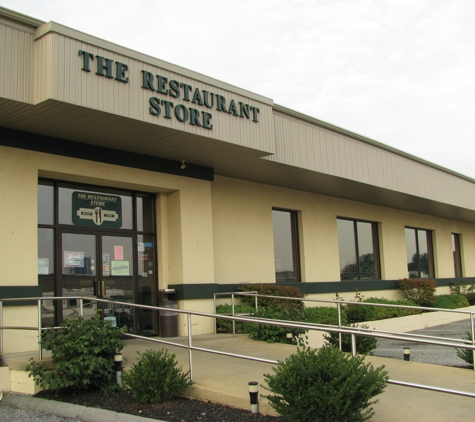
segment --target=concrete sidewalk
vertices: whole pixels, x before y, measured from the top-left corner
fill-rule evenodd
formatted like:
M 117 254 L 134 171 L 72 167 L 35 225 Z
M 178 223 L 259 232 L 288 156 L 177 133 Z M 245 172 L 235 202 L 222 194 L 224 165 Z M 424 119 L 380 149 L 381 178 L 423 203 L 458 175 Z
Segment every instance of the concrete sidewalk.
M 202 352 L 193 351 L 194 384 L 187 392 L 189 396 L 242 408 L 249 409 L 248 381 L 258 381 L 260 385 L 265 385 L 264 374 L 272 372 L 272 364 L 263 363 Z M 474 421 L 475 398 L 464 397 L 412 388 L 393 385 L 388 385 L 384 393 L 378 397 L 379 401 L 374 407 L 376 413 L 372 422 L 399 422 L 403 420 L 418 421 L 445 422 L 449 421 L 468 422 Z M 470 370 L 423 363 L 403 361 L 401 354 L 401 360 L 378 357 L 369 357 L 365 359 L 376 367 L 385 365 L 391 379 L 475 393 L 475 373 Z M 246 334 L 233 338 L 229 334 L 198 336 L 192 340 L 194 346 L 273 360 L 283 360 L 296 351 L 296 346 L 281 344 L 270 344 L 250 339 Z M 123 354 L 127 359 L 127 366 L 131 365 L 137 357 L 136 351 L 144 351 L 152 346 L 144 340 L 129 340 Z M 166 347 L 169 351 L 176 354 L 179 364 L 185 371 L 189 369 L 188 350 L 175 347 Z M 260 413 L 275 415 L 265 399 L 260 398 L 259 409 Z M 172 340 L 186 345 L 186 338 L 177 338 Z M 259 392 L 266 395 L 266 391 L 261 387 Z

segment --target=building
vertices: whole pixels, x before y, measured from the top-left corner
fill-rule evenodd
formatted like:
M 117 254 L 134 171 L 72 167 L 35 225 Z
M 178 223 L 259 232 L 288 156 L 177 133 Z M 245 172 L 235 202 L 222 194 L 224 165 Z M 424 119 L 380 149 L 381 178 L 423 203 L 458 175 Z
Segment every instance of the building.
M 175 288 L 179 308 L 213 312 L 213 293 L 233 291 L 242 283 L 295 283 L 311 297 L 333 298 L 336 291 L 352 298 L 355 287 L 367 296 L 397 297 L 397 280 L 407 277 L 434 277 L 443 290 L 455 279 L 475 280 L 475 226 L 475 181 L 367 138 L 275 104 L 273 100 L 52 22 L 46 23 L 0 7 L 0 254 L 3 270 L 0 279 L 0 297 L 66 296 L 93 295 L 146 304 L 158 304 L 158 290 Z M 157 320 L 150 313 L 119 309 L 115 311 L 132 332 L 158 334 Z M 4 308 L 4 325 L 34 325 L 38 317 L 38 307 L 19 302 Z M 57 323 L 64 317 L 77 315 L 77 301 L 65 299 L 57 308 L 45 301 L 41 314 L 45 324 Z M 5 332 L 5 352 L 34 349 L 36 338 L 20 330 Z M 212 333 L 214 323 L 206 318 L 194 320 L 193 333 Z M 179 320 L 180 335 L 186 331 L 186 320 Z M 86 303 L 90 313 L 94 313 L 94 303 Z

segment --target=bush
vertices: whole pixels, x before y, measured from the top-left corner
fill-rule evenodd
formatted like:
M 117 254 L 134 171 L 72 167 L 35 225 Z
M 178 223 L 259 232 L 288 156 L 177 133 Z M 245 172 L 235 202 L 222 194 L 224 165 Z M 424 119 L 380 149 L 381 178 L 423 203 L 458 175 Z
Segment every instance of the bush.
M 286 335 L 288 332 L 292 334 L 293 344 L 304 345 L 306 338 L 305 339 L 306 330 L 295 328 L 288 328 L 264 324 L 250 323 L 245 323 L 245 331 L 252 339 L 264 341 L 271 343 L 287 343 Z M 298 309 L 281 307 L 282 306 L 277 305 L 262 308 L 253 316 L 259 318 L 272 319 L 288 321 L 305 322 L 305 312 Z
M 356 350 L 358 354 L 367 355 L 373 355 L 373 351 L 377 348 L 378 342 L 376 337 L 364 336 L 360 336 L 356 335 L 355 342 L 356 340 Z M 326 341 L 326 345 L 335 347 L 339 349 L 339 333 L 328 333 L 323 336 Z M 342 351 L 350 353 L 352 351 L 351 334 L 342 334 Z M 365 324 L 360 325 L 354 324 L 348 324 L 347 326 L 351 327 L 368 329 L 370 327 Z
M 475 305 L 475 293 L 466 293 L 464 296 L 466 297 L 468 301 L 470 306 L 471 306 Z
M 469 364 L 473 365 L 474 361 L 473 360 L 473 354 L 472 350 L 464 349 L 456 349 L 457 355 L 459 358 L 463 360 Z M 463 339 L 472 342 L 472 336 L 470 331 L 466 331 L 465 336 L 461 338 Z
M 217 333 L 232 333 L 232 321 L 230 320 L 217 318 L 216 321 Z M 235 305 L 235 314 L 254 314 L 255 310 L 254 306 L 244 305 Z M 216 314 L 232 314 L 232 305 L 225 304 L 223 305 L 218 305 L 216 308 Z M 236 321 L 235 325 L 236 329 L 236 333 L 245 333 L 245 322 Z
M 354 357 L 347 355 L 332 347 L 324 347 L 317 352 L 308 348 L 298 349 L 296 354 L 290 356 L 273 369 L 274 374 L 264 374 L 268 387 L 262 387 L 274 394 L 265 396 L 275 410 L 291 422 L 358 422 L 370 419 L 375 414 L 371 406 L 378 401 L 370 399 L 384 391 L 388 377 L 383 366 L 376 369 L 370 364 L 363 364 L 363 357 Z
M 434 306 L 436 308 L 451 309 L 455 309 L 469 306 L 469 302 L 465 296 L 456 294 L 447 294 L 445 295 L 440 295 L 436 296 Z
M 258 283 L 256 284 L 250 284 L 239 286 L 238 290 L 243 292 L 250 291 L 255 291 L 260 295 L 276 296 L 300 298 L 304 298 L 305 295 L 300 288 L 278 284 L 262 284 Z M 271 305 L 279 305 L 284 308 L 296 308 L 302 310 L 304 309 L 304 305 L 302 301 L 282 299 L 258 298 L 258 308 L 264 308 Z M 239 296 L 241 303 L 247 305 L 254 306 L 255 302 L 255 298 L 252 296 Z
M 310 308 L 306 308 L 306 322 L 318 324 L 338 325 L 338 309 L 335 307 L 312 307 Z M 346 313 L 342 308 L 341 316 L 343 325 L 347 325 L 347 317 Z
M 346 310 L 349 320 L 354 322 L 369 321 L 373 321 L 422 313 L 422 311 L 418 310 L 409 309 L 374 306 L 353 305 L 349 305 Z M 410 306 L 417 306 L 414 302 L 408 301 L 395 301 L 382 298 L 370 298 L 363 301 L 363 303 L 373 303 L 397 305 Z
M 133 365 L 128 373 L 123 373 L 123 378 L 124 384 L 130 388 L 134 397 L 142 403 L 163 403 L 182 393 L 184 389 L 193 384 L 189 378 L 189 373 L 185 374 L 181 372 L 181 367 L 178 368 L 175 354 L 168 354 L 167 350 L 163 349 L 161 350 L 148 350 L 143 353 L 137 352 L 140 357 L 139 361 Z
M 433 280 L 426 279 L 404 279 L 399 282 L 399 288 L 401 293 L 406 299 L 411 301 L 415 303 L 420 306 L 427 307 L 433 307 L 435 300 L 436 282 Z
M 451 283 L 449 287 L 452 294 L 465 295 L 470 294 L 474 294 L 475 292 L 475 284 L 470 284 L 465 281 L 460 281 L 455 283 Z
M 63 320 L 60 330 L 49 329 L 42 336 L 42 347 L 52 352 L 53 369 L 45 362 L 34 362 L 32 358 L 26 369 L 29 373 L 29 377 L 34 377 L 36 384 L 40 385 L 43 389 L 80 391 L 92 388 L 109 391 L 117 388 L 115 370 L 114 357 L 124 346 L 121 336 L 127 329 L 126 327 L 118 328 L 112 327 L 111 323 L 102 321 L 98 313 L 94 318 L 87 321 L 80 317 L 76 320 Z

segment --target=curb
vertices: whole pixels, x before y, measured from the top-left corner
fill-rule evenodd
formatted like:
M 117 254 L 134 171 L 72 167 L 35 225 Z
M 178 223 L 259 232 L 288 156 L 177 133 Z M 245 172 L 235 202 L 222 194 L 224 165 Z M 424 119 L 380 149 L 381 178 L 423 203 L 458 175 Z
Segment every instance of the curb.
M 10 394 L 4 394 L 1 404 L 7 406 L 18 409 L 34 412 L 44 412 L 63 417 L 74 418 L 78 418 L 86 422 L 95 422 L 99 421 L 104 422 L 167 422 L 154 419 L 106 410 L 102 409 L 92 408 L 84 406 L 27 396 Z

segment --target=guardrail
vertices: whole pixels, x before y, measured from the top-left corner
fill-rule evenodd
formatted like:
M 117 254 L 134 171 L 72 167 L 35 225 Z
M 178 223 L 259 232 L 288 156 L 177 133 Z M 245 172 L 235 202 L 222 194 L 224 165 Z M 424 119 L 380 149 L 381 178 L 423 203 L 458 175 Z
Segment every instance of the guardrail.
M 247 292 L 222 292 L 214 294 L 213 298 L 215 313 L 216 311 L 216 299 L 220 296 L 231 296 L 232 308 L 231 316 L 244 316 L 244 314 L 235 314 L 235 306 L 236 296 L 251 296 L 255 298 L 255 311 L 258 312 L 258 298 L 274 299 L 318 303 L 333 304 L 337 306 L 338 318 L 338 329 L 343 328 L 342 321 L 342 305 L 370 306 L 409 309 L 433 312 L 438 311 L 450 313 L 463 314 L 470 317 L 471 342 L 463 339 L 453 339 L 452 341 L 473 346 L 475 346 L 475 339 L 474 312 L 463 310 L 401 305 L 371 303 L 363 302 L 356 302 L 341 300 L 301 298 L 288 297 L 264 295 L 260 295 L 255 291 Z M 430 336 L 407 333 L 404 333 L 404 340 L 453 347 L 445 344 L 446 338 L 434 336 Z M 398 332 L 370 330 L 359 327 L 360 332 L 367 331 L 376 334 L 376 333 L 394 335 L 400 335 Z M 352 334 L 352 354 L 356 356 L 356 349 L 355 336 Z M 343 331 L 339 332 L 339 343 L 340 351 L 342 348 L 342 340 L 341 335 Z M 441 341 L 441 343 L 428 343 L 426 339 Z M 233 320 L 233 336 L 236 337 L 235 324 Z M 475 348 L 470 348 L 472 351 L 475 362 Z M 382 335 L 375 337 L 385 338 L 389 338 Z M 390 339 L 399 340 L 395 336 Z M 416 340 L 421 338 L 421 342 Z M 475 372 L 475 363 L 474 368 Z
M 469 311 L 414 307 L 407 306 L 374 304 L 360 302 L 340 301 L 317 299 L 305 299 L 304 302 L 320 302 L 337 304 L 339 319 L 339 325 L 329 325 L 258 318 L 250 316 L 239 316 L 175 309 L 173 311 L 187 316 L 187 341 L 186 345 L 158 338 L 141 336 L 136 334 L 126 333 L 127 337 L 140 339 L 171 346 L 188 349 L 190 379 L 194 382 L 193 359 L 193 350 L 277 365 L 278 361 L 193 346 L 192 316 L 226 319 L 234 322 L 237 321 L 278 326 L 293 329 L 311 330 L 351 335 L 352 343 L 352 354 L 356 356 L 356 336 L 364 336 L 444 346 L 471 350 L 475 355 L 475 346 L 474 341 L 470 342 L 462 339 L 453 339 L 449 341 L 441 337 L 419 335 L 408 333 L 400 333 L 385 331 L 371 330 L 358 327 L 342 326 L 341 321 L 341 304 L 372 306 L 383 306 L 421 309 L 431 311 L 455 312 L 469 315 L 472 328 L 472 340 L 474 313 Z M 21 301 L 37 301 L 38 307 L 38 327 L 16 326 L 3 326 L 3 302 L 18 301 L 18 298 L 0 299 L 0 352 L 3 352 L 3 331 L 11 329 L 18 330 L 34 330 L 38 332 L 40 360 L 43 356 L 41 344 L 42 331 L 49 329 L 41 326 L 41 304 L 43 300 L 64 300 L 64 297 L 34 297 L 30 298 L 22 298 Z M 169 308 L 123 302 L 113 300 L 82 296 L 68 296 L 67 299 L 75 299 L 79 301 L 79 314 L 84 315 L 84 300 L 108 304 L 121 305 L 136 308 L 168 312 Z M 437 387 L 389 379 L 388 383 L 396 385 L 441 392 L 475 398 L 475 393 Z M 245 293 L 237 292 L 221 293 L 233 295 L 233 314 L 234 312 L 234 296 L 251 295 L 256 296 L 256 310 L 258 297 L 284 299 L 283 297 L 275 296 L 258 295 L 253 292 Z M 291 300 L 303 300 L 299 298 L 284 298 Z M 61 327 L 52 327 L 58 329 Z

